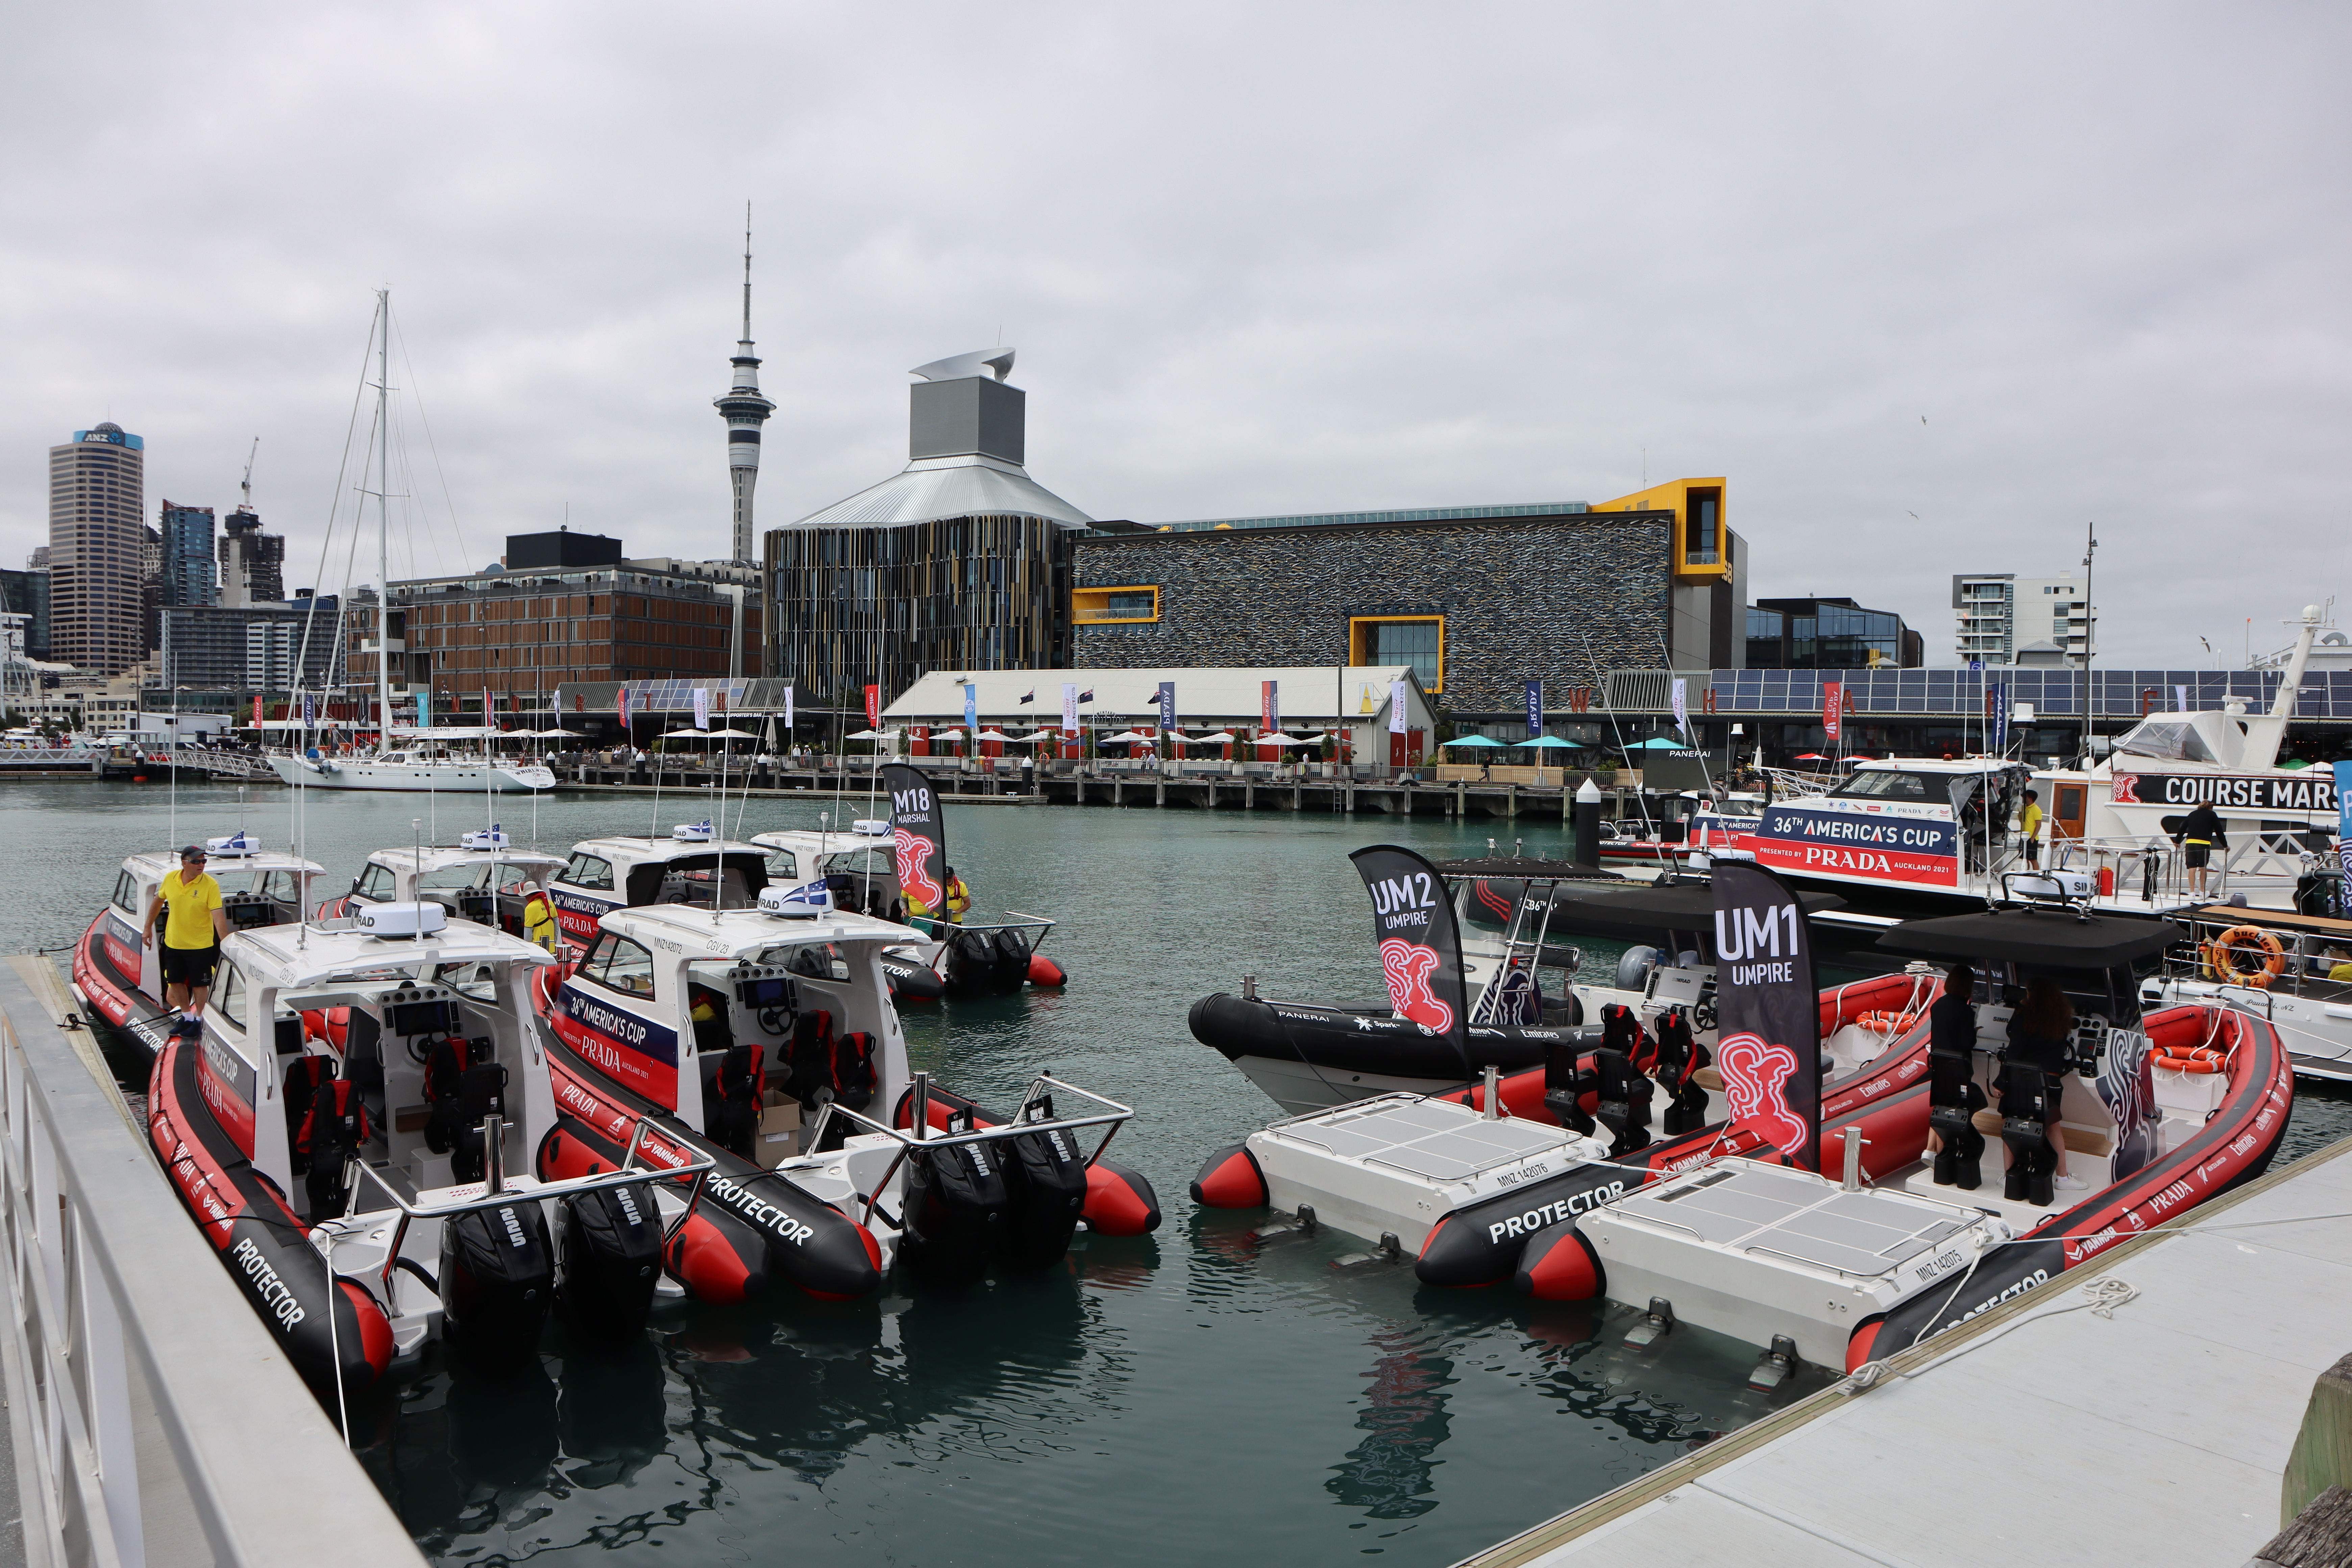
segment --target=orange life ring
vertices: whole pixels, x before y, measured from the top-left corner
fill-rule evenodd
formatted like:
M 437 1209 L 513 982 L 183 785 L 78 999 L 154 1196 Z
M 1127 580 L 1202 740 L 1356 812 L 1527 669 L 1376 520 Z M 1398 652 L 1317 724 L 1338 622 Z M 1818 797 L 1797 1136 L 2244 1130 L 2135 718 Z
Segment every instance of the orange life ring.
M 2228 984 L 2242 984 L 2259 989 L 2267 988 L 2273 979 L 2284 973 L 2285 966 L 2284 946 L 2273 932 L 2257 926 L 2240 925 L 2221 932 L 2205 947 L 2205 959 L 2218 979 Z M 2251 970 L 2242 969 L 2235 960 L 2247 952 L 2249 942 L 2267 955 L 2259 966 Z
M 1884 1035 L 1899 1036 L 1915 1026 L 1921 1016 L 1916 1012 L 1897 1012 L 1891 1010 L 1874 1010 L 1863 1013 L 1854 1020 L 1858 1026 Z
M 2185 1073 L 2218 1073 L 2224 1070 L 2225 1062 L 2218 1059 L 2201 1059 L 2158 1056 L 2151 1058 L 2153 1066 Z

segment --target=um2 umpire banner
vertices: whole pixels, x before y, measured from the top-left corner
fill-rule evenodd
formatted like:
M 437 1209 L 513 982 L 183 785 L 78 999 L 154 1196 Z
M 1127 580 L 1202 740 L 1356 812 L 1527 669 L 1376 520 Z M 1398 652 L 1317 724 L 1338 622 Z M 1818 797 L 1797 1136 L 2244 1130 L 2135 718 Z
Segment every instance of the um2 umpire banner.
M 905 764 L 890 763 L 879 768 L 881 782 L 890 799 L 894 867 L 905 910 L 909 915 L 938 916 L 944 913 L 944 831 L 937 798 L 925 774 Z
M 1350 856 L 1374 904 L 1376 935 L 1385 979 L 1395 1012 L 1434 1036 L 1446 1036 L 1463 1062 L 1465 1079 L 1470 1076 L 1465 1044 L 1468 1006 L 1461 945 L 1455 917 L 1444 881 L 1429 862 L 1410 849 L 1382 845 L 1360 849 Z
M 1715 1058 L 1734 1120 L 1750 1127 L 1800 1168 L 1819 1172 L 1821 1079 L 1817 989 L 1808 922 L 1795 894 L 1773 873 L 1748 861 L 1717 859 L 1710 870 L 1715 902 L 1718 1035 Z

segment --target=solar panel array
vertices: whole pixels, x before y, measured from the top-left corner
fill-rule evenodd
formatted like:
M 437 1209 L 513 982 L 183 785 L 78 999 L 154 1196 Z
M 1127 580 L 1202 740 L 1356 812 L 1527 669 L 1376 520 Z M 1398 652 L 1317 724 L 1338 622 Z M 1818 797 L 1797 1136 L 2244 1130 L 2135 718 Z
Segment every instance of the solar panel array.
M 1819 713 L 1825 681 L 1843 682 L 1855 715 L 1981 715 L 1986 685 L 2001 684 L 2008 701 L 2032 703 L 2038 716 L 2080 716 L 2084 709 L 2085 675 L 2079 669 L 2004 667 L 1984 670 L 1920 668 L 1828 670 L 1720 669 L 1708 673 L 1716 714 Z M 2231 696 L 2244 699 L 2250 710 L 2267 710 L 2283 677 L 2280 671 L 2094 668 L 2087 676 L 2096 713 L 2103 718 L 2130 718 L 2147 710 L 2173 710 L 2179 707 L 2178 688 L 2188 688 L 2189 710 L 2219 710 Z M 2307 671 L 2299 689 L 2295 715 L 2305 719 L 2352 719 L 2352 670 Z

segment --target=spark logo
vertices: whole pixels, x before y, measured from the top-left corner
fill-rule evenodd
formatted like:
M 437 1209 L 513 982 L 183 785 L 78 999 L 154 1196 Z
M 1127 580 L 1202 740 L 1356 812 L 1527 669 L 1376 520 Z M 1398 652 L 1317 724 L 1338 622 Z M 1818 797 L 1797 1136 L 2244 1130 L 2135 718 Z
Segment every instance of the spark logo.
M 1717 1064 L 1735 1120 L 1753 1127 L 1783 1152 L 1795 1157 L 1808 1143 L 1808 1127 L 1790 1110 L 1784 1087 L 1798 1069 L 1797 1057 L 1789 1047 L 1766 1043 L 1759 1036 L 1744 1032 L 1723 1037 L 1717 1048 Z
M 892 833 L 897 875 L 902 891 L 913 904 L 927 911 L 943 907 L 944 894 L 940 885 L 929 874 L 926 864 L 931 847 L 930 841 L 903 827 L 894 826 Z
M 1454 1021 L 1453 1010 L 1433 994 L 1429 978 L 1440 962 L 1436 951 L 1392 937 L 1380 943 L 1380 954 L 1392 1004 L 1399 1014 L 1438 1033 L 1451 1029 Z

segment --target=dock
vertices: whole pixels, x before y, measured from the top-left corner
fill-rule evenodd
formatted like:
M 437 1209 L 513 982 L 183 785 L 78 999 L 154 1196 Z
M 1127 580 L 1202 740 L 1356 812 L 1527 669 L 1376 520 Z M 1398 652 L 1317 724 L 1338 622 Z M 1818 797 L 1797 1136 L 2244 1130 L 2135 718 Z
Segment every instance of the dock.
M 1609 1568 L 1640 1563 L 1780 1568 L 1976 1568 L 1990 1561 L 2082 1568 L 2345 1562 L 2352 1543 L 2336 1538 L 2330 1556 L 2272 1541 L 2315 1497 L 2296 1540 L 2346 1510 L 2328 1485 L 2352 1485 L 2352 1140 L 2345 1141 L 2194 1211 L 2180 1226 L 2119 1242 L 2052 1282 L 1887 1361 L 1874 1378 L 1848 1379 L 1462 1563 L 1458 1568 Z

